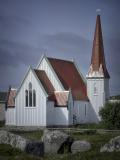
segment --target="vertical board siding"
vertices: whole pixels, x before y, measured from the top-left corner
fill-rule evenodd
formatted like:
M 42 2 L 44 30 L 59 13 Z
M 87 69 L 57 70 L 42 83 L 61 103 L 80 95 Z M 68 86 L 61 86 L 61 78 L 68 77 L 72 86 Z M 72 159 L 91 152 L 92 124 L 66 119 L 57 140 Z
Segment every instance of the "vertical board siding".
M 45 58 L 44 58 L 41 63 L 38 69 L 43 70 L 44 70 L 49 78 L 49 79 L 53 85 L 56 90 L 61 91 L 65 89 L 60 85 L 60 84 L 58 80 L 53 72 L 51 68 L 48 64 L 48 63 Z
M 99 112 L 100 108 L 104 105 L 105 101 L 105 96 L 106 90 L 104 88 L 105 86 L 104 79 L 87 79 L 87 93 L 92 106 L 93 106 L 93 107 L 98 118 L 99 118 Z M 95 95 L 94 90 L 94 83 L 96 83 L 97 92 Z
M 89 102 L 83 101 L 75 101 L 74 104 L 74 113 L 76 117 L 76 122 L 77 124 L 90 122 L 89 119 L 89 106 L 90 108 L 89 104 L 90 106 Z M 86 111 L 86 115 L 85 113 Z
M 16 98 L 16 125 L 19 126 L 46 126 L 46 97 L 44 92 L 41 88 L 39 83 L 34 76 L 31 70 L 30 70 L 18 94 Z M 28 89 L 29 82 L 33 83 L 32 84 L 32 88 L 36 90 L 36 107 L 26 107 L 25 104 L 25 90 Z
M 7 108 L 6 113 L 6 123 L 5 121 L 6 125 L 16 125 L 16 112 L 15 108 Z
M 68 111 L 67 107 L 54 107 L 54 102 L 47 102 L 47 126 L 56 125 L 65 125 L 63 126 L 69 125 L 68 115 Z

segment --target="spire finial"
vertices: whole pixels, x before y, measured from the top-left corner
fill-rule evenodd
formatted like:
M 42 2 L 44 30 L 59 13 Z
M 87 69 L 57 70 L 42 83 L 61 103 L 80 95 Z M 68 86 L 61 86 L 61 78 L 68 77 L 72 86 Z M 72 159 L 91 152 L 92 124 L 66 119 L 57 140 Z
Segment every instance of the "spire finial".
M 99 15 L 101 11 L 102 10 L 98 8 L 97 10 L 96 8 L 96 13 Z

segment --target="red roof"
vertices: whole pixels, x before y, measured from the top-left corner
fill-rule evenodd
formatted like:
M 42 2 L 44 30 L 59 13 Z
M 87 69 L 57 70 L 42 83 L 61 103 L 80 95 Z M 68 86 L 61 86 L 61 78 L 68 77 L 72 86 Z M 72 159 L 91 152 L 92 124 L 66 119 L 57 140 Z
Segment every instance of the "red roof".
M 45 72 L 46 71 L 40 70 L 35 70 L 37 69 L 34 70 L 38 78 L 42 84 L 44 88 L 48 94 L 52 94 L 55 90 L 47 75 Z
M 71 88 L 72 94 L 74 99 L 77 100 L 88 100 L 87 95 L 86 85 L 84 81 L 76 68 L 73 62 L 64 60 L 56 59 L 52 58 L 48 58 L 49 61 L 58 77 L 65 89 L 65 90 L 69 90 L 69 88 Z
M 17 90 L 15 89 L 10 89 L 9 95 L 8 96 L 7 107 L 15 107 L 15 98 Z
M 56 91 L 51 95 L 50 94 L 49 98 L 50 101 L 54 101 L 55 102 L 55 106 L 67 106 L 68 105 L 68 101 L 69 91 Z
M 106 65 L 104 53 L 104 49 L 103 42 L 102 33 L 101 24 L 100 15 L 97 15 L 97 17 L 95 31 L 93 45 L 92 54 L 91 63 L 93 72 L 94 71 L 99 71 L 100 66 L 101 64 L 102 70 L 102 71 L 104 75 L 106 78 L 110 78 L 109 74 L 107 70 Z

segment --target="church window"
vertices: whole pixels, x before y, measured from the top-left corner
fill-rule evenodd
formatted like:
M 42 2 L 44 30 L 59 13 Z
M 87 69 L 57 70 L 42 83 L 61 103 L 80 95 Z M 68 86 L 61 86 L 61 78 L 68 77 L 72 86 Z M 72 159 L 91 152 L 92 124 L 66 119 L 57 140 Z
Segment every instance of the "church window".
M 25 90 L 25 106 L 28 107 L 35 107 L 36 105 L 36 93 L 35 89 L 32 88 L 32 83 L 30 82 L 28 86 L 28 90 Z
M 25 93 L 25 102 L 27 108 L 28 106 L 28 90 L 26 90 Z
M 32 104 L 32 83 L 30 81 L 29 86 L 29 105 L 31 108 Z
M 33 105 L 35 108 L 36 104 L 36 92 L 37 91 L 33 90 Z

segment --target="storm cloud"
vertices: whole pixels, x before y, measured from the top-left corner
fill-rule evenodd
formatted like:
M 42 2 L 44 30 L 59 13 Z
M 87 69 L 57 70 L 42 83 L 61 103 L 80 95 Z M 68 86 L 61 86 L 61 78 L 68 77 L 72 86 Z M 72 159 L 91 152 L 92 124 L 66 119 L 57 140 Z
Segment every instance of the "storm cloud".
M 120 60 L 120 20 L 119 22 L 120 17 L 119 13 L 120 5 L 120 0 L 112 0 L 108 1 L 102 0 L 101 1 L 97 0 L 88 1 L 88 0 L 60 0 L 43 0 L 45 1 L 39 0 L 25 0 L 18 1 L 14 0 L 1 0 L 0 3 L 0 76 L 0 90 L 6 90 L 10 84 L 14 87 L 18 87 L 20 84 L 29 65 L 36 66 L 42 54 L 46 54 L 47 56 L 65 59 L 74 59 L 77 63 L 80 69 L 84 76 L 87 74 L 91 58 L 92 51 L 92 47 L 95 25 L 96 14 L 95 12 L 97 8 L 101 8 L 101 14 L 102 24 L 104 43 L 105 52 L 107 67 L 110 73 L 111 78 L 110 83 L 110 88 L 111 94 L 120 94 L 120 71 L 119 66 Z

